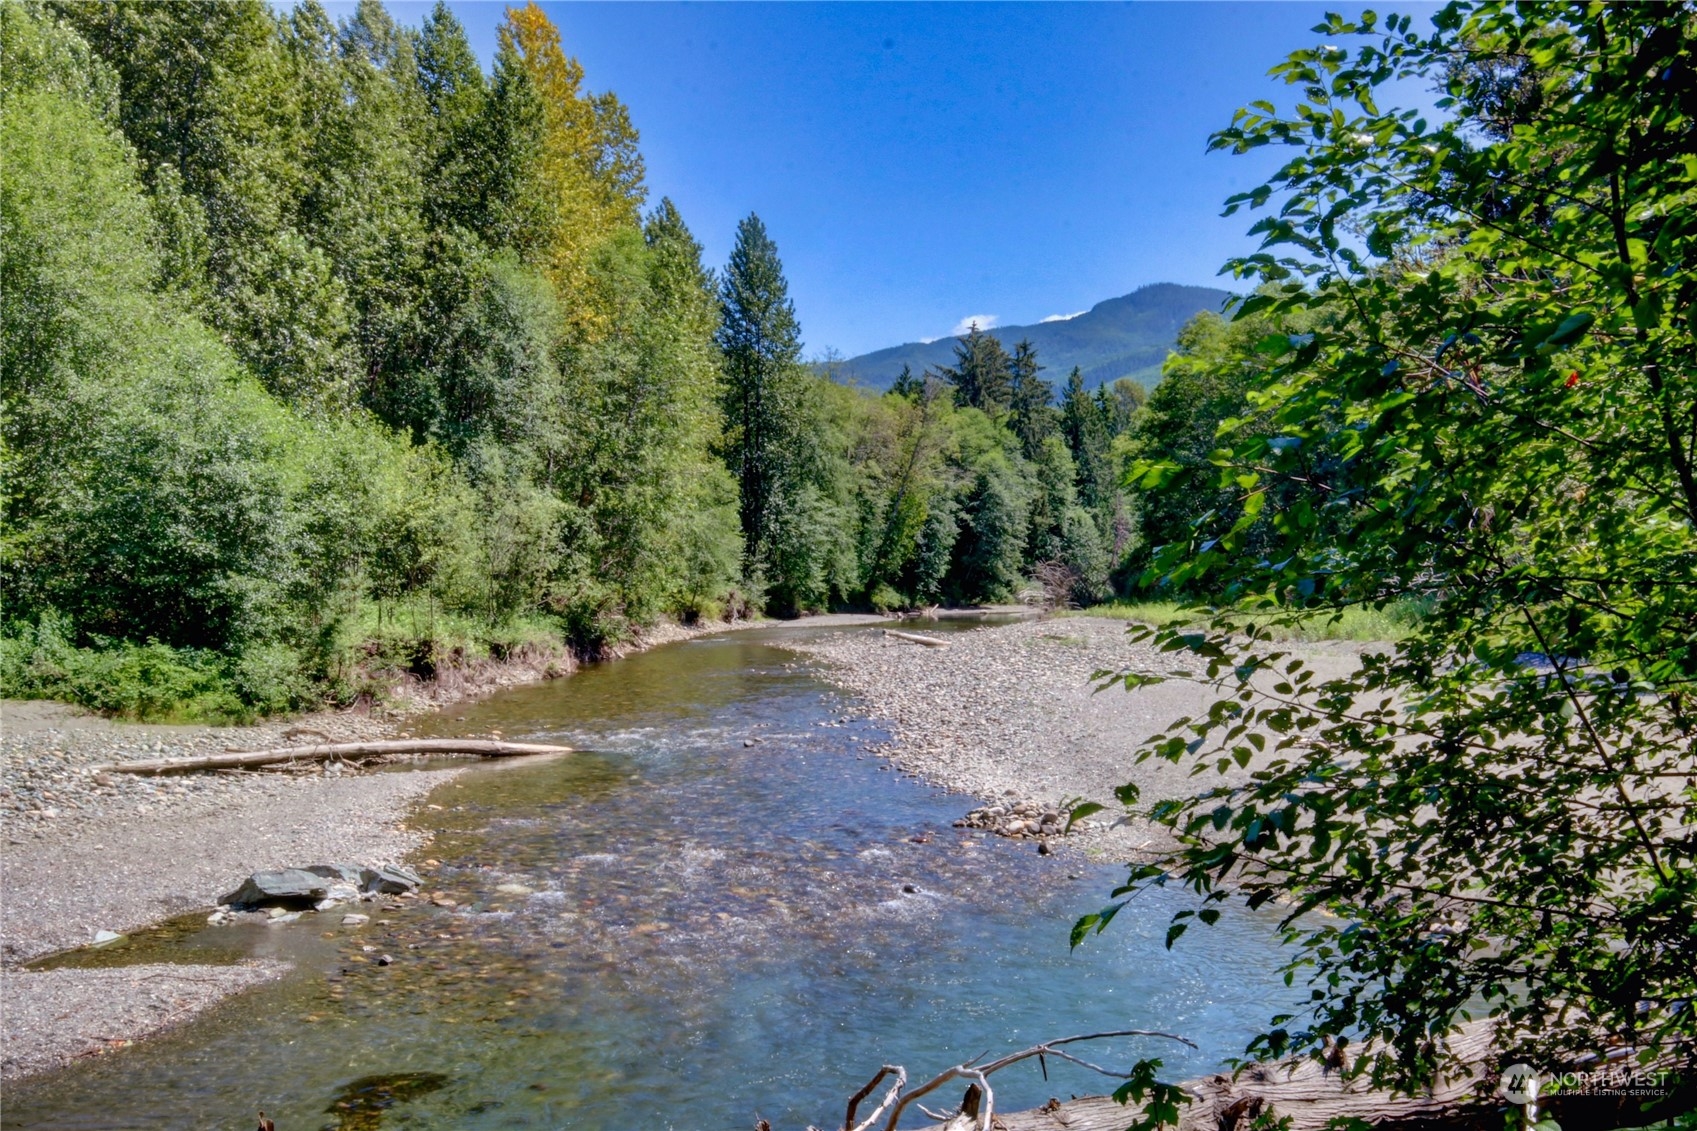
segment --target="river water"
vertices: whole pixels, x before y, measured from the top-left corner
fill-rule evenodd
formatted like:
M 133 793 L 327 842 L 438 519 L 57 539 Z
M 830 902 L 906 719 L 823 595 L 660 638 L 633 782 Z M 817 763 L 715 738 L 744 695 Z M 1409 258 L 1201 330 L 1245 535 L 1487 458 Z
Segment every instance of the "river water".
M 987 1051 L 999 1053 L 1070 1033 L 1139 1027 L 1184 1033 L 1201 1049 L 1155 1040 L 1108 1042 L 1087 1057 L 1103 1064 L 1161 1055 L 1168 1080 L 1214 1070 L 1292 993 L 1277 976 L 1272 919 L 1231 915 L 1167 951 L 1162 940 L 1180 893 L 1150 893 L 1076 953 L 1067 947 L 1070 922 L 1103 903 L 1121 870 L 950 827 L 974 803 L 895 773 L 867 749 L 886 738 L 793 654 L 772 646 L 779 629 L 700 638 L 497 696 L 431 723 L 436 733 L 501 731 L 508 738 L 564 741 L 581 752 L 562 759 L 477 768 L 437 790 L 416 823 L 433 831 L 429 886 L 456 906 L 417 904 L 344 929 L 338 910 L 283 926 L 204 927 L 198 917 L 171 925 L 132 950 L 133 960 L 226 961 L 246 954 L 289 958 L 297 970 L 153 1041 L 8 1089 L 1 1121 L 12 1128 L 240 1128 L 262 1107 L 281 1130 L 401 1128 L 739 1129 L 765 1118 L 781 1129 L 840 1125 L 844 1101 L 883 1063 L 903 1063 L 915 1080 Z M 993 1078 L 1002 1111 L 1112 1088 L 1113 1082 L 1065 1064 L 1031 1062 Z

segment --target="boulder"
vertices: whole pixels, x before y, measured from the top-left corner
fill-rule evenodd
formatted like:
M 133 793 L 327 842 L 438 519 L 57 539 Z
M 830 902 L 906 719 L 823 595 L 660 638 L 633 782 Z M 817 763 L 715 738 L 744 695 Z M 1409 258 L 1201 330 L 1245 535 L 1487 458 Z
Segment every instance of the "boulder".
M 263 871 L 254 873 L 235 891 L 221 897 L 218 903 L 239 907 L 284 906 L 310 906 L 329 895 L 330 880 L 307 869 L 289 868 L 275 871 Z

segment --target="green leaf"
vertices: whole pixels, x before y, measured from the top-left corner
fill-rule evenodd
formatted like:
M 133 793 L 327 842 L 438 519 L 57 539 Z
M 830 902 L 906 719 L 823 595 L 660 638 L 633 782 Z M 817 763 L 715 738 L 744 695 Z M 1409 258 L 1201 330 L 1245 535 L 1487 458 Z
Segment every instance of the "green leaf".
M 1595 321 L 1595 316 L 1589 312 L 1582 311 L 1569 314 L 1552 333 L 1545 338 L 1540 345 L 1540 349 L 1549 350 L 1565 346 L 1579 339 Z
M 1097 813 L 1105 811 L 1106 806 L 1095 802 L 1082 802 L 1071 809 L 1068 815 L 1067 828 L 1070 832 L 1076 823 Z

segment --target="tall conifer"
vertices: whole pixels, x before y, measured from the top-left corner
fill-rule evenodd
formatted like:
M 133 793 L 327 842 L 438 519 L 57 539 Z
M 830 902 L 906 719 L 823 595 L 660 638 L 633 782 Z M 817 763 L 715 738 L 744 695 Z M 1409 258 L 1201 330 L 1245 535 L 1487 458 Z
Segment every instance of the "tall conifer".
M 737 240 L 720 286 L 721 325 L 716 338 L 724 357 L 728 455 L 732 473 L 738 477 L 741 489 L 741 520 L 747 553 L 752 561 L 761 555 L 778 486 L 795 454 L 784 443 L 797 406 L 788 403 L 801 348 L 799 328 L 776 247 L 759 217 L 752 213 L 738 225 Z

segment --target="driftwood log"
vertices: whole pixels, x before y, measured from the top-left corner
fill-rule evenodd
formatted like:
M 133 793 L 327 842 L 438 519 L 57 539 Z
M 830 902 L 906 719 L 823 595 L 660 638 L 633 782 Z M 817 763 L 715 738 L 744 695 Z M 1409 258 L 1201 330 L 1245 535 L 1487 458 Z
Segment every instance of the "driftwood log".
M 1352 1118 L 1377 1131 L 1501 1131 L 1514 1107 L 1479 1081 L 1494 1083 L 1495 1046 L 1489 1021 L 1469 1023 L 1449 1039 L 1449 1048 L 1466 1071 L 1438 1079 L 1425 1093 L 1411 1096 L 1373 1089 L 1364 1079 L 1344 1080 L 1339 1068 L 1308 1059 L 1247 1067 L 1235 1076 L 1218 1074 L 1180 1084 L 1193 1101 L 1181 1109 L 1178 1131 L 1245 1131 L 1254 1126 L 1281 1126 L 1293 1131 L 1318 1131 Z M 1142 1114 L 1137 1105 L 1121 1105 L 1108 1096 L 1092 1096 L 1051 1103 L 1035 1110 L 994 1114 L 996 1131 L 1123 1131 Z M 1642 1097 L 1554 1093 L 1538 1100 L 1539 1114 L 1556 1118 L 1567 1128 L 1599 1129 L 1638 1125 L 1656 1117 L 1641 1112 Z M 1660 1099 L 1661 1113 L 1684 1111 L 1693 1100 L 1691 1086 L 1668 1074 L 1669 1091 Z M 959 1115 L 934 1126 L 939 1131 L 951 1131 L 973 1125 Z M 982 1098 L 970 1088 L 961 1112 Z
M 442 738 L 438 739 L 412 739 L 304 745 L 181 759 L 163 759 L 109 763 L 91 767 L 91 772 L 106 773 L 155 774 L 263 766 L 303 761 L 350 760 L 396 754 L 476 755 L 488 757 L 565 754 L 572 752 L 572 747 L 482 739 Z
M 886 636 L 931 647 L 946 647 L 949 643 L 942 638 L 888 629 L 883 631 Z

